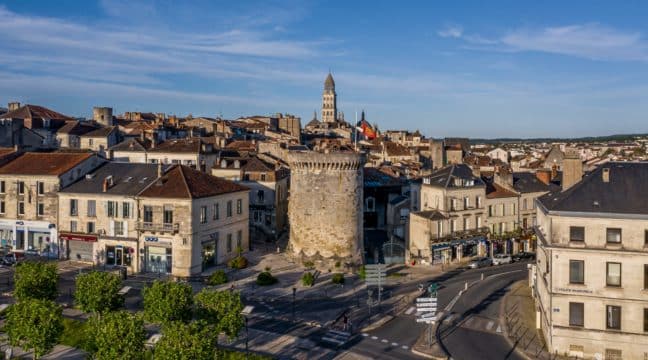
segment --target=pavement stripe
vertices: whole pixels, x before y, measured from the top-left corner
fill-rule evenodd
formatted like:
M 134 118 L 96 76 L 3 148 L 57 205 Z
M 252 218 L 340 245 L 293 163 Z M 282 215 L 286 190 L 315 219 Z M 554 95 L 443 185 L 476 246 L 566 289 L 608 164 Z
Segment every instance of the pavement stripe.
M 366 333 L 362 333 L 363 338 L 364 337 L 368 337 L 370 335 Z
M 417 308 L 413 306 L 411 307 L 406 311 L 406 315 L 409 315 Z
M 394 346 L 398 346 L 398 344 L 394 342 L 392 342 L 391 345 Z
M 377 340 L 379 338 L 377 336 L 373 336 L 371 337 L 373 340 Z
M 489 321 L 486 327 L 486 329 L 490 331 L 494 324 L 494 321 L 490 320 L 492 321 Z
M 387 343 L 390 342 L 386 339 L 382 339 L 381 342 L 383 343 Z
M 408 348 L 409 347 L 404 345 L 403 344 L 402 349 L 407 350 Z

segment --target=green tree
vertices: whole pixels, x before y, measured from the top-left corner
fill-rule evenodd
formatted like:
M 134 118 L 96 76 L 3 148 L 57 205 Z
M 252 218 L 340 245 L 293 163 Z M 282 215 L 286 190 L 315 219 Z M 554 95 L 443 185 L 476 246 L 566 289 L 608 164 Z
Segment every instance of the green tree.
M 89 332 L 94 340 L 94 345 L 96 349 L 94 355 L 94 359 L 142 359 L 144 355 L 144 344 L 146 337 L 146 331 L 144 327 L 144 322 L 141 315 L 137 314 L 132 314 L 126 311 L 118 311 L 94 316 L 90 321 Z
M 241 313 L 243 306 L 240 295 L 240 293 L 231 291 L 218 291 L 211 289 L 204 289 L 194 296 L 198 314 L 201 319 L 215 326 L 217 332 L 223 332 L 231 338 L 235 338 L 238 334 L 244 324 L 244 319 Z
M 215 357 L 218 333 L 214 331 L 210 325 L 203 321 L 198 321 L 187 323 L 174 321 L 167 324 L 163 327 L 162 336 L 155 346 L 153 357 L 157 360 L 185 360 L 213 360 Z
M 58 340 L 63 331 L 62 314 L 62 308 L 51 300 L 31 299 L 25 299 L 14 305 L 12 305 L 8 313 L 4 330 L 8 334 L 10 342 L 12 346 L 19 346 L 25 349 L 33 350 L 35 359 L 49 352 L 58 342 Z
M 166 323 L 172 321 L 186 321 L 190 320 L 192 316 L 193 294 L 192 288 L 189 284 L 185 284 L 166 281 L 155 281 L 151 286 L 144 288 L 143 294 L 144 302 L 144 313 L 147 320 L 156 323 Z
M 226 273 L 222 270 L 218 270 L 209 276 L 208 281 L 208 285 L 215 286 L 227 283 L 228 282 L 228 278 Z
M 54 300 L 58 297 L 57 285 L 59 277 L 57 270 L 56 264 L 52 263 L 36 262 L 22 262 L 17 266 L 14 276 L 15 287 L 14 288 L 14 297 L 18 300 L 31 299 Z
M 120 277 L 115 274 L 105 272 L 93 271 L 77 276 L 76 281 L 75 293 L 74 295 L 76 304 L 84 311 L 89 312 L 98 312 L 102 313 L 117 309 L 123 305 L 123 297 L 119 294 L 122 284 Z

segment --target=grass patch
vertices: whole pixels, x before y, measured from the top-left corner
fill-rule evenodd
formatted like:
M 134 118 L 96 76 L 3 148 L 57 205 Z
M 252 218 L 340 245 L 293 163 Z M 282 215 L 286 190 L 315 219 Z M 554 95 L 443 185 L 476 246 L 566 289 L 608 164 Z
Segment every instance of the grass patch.
M 92 352 L 94 349 L 94 343 L 89 335 L 87 331 L 88 323 L 81 321 L 67 318 L 63 318 L 63 323 L 64 329 L 60 339 L 61 344 L 81 349 L 87 352 Z

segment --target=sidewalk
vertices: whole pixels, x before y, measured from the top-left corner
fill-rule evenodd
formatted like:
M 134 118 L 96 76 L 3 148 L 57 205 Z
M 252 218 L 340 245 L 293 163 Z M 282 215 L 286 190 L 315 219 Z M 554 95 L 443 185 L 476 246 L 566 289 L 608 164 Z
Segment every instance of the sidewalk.
M 527 281 L 523 280 L 512 285 L 503 300 L 503 310 L 501 313 L 505 327 L 505 333 L 512 346 L 516 348 L 520 354 L 530 359 L 567 359 L 566 357 L 550 354 L 547 350 L 540 330 L 536 329 L 535 304 Z

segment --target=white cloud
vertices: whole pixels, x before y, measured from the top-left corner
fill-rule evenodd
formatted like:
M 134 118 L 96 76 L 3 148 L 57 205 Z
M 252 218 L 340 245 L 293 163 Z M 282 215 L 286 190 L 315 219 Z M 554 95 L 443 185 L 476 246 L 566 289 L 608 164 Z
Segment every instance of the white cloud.
M 437 33 L 440 37 L 447 38 L 461 38 L 463 34 L 463 29 L 461 26 L 453 25 L 454 26 L 449 26 L 437 32 Z

